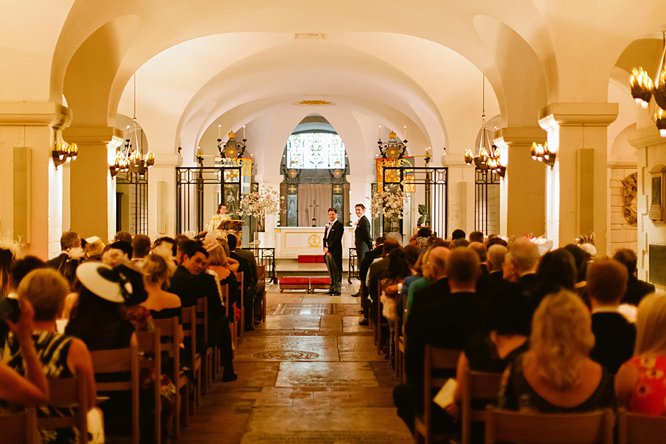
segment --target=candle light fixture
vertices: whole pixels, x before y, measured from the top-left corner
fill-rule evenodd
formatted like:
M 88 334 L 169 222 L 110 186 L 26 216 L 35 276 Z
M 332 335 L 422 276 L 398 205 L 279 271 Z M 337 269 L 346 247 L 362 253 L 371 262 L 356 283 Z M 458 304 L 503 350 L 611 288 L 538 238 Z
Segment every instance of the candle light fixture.
M 491 170 L 497 173 L 500 177 L 504 177 L 506 170 L 506 164 L 502 161 L 498 147 L 490 143 L 490 139 L 487 133 L 485 109 L 485 76 L 483 76 L 482 91 L 482 107 L 481 124 L 478 150 L 476 156 L 471 148 L 467 148 L 464 155 L 464 160 L 466 164 L 475 166 L 476 168 L 484 170 Z
M 155 154 L 150 150 L 144 155 L 142 150 L 143 130 L 138 126 L 136 115 L 136 73 L 133 77 L 133 114 L 132 123 L 126 128 L 127 132 L 125 143 L 117 147 L 114 162 L 109 167 L 110 174 L 113 178 L 119 173 L 137 174 L 141 178 L 145 177 L 147 170 L 155 164 Z M 131 140 L 134 139 L 134 144 Z
M 652 79 L 643 67 L 633 67 L 630 79 L 631 94 L 637 104 L 646 110 L 653 96 L 656 106 L 653 118 L 661 136 L 666 138 L 666 118 L 665 114 L 666 104 L 666 72 L 664 66 L 666 55 L 666 31 L 662 31 L 662 50 L 655 77 Z

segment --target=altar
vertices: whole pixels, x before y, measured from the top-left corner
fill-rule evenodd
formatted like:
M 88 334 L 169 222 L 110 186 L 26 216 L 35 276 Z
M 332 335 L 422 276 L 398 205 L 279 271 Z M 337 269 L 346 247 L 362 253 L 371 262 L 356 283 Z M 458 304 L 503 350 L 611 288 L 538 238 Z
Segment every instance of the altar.
M 325 227 L 276 227 L 275 231 L 276 259 L 297 259 L 298 255 L 319 254 L 323 254 L 323 238 Z M 349 248 L 354 246 L 353 227 L 344 227 L 344 233 L 342 241 L 343 253 L 343 258 L 348 258 L 349 252 Z

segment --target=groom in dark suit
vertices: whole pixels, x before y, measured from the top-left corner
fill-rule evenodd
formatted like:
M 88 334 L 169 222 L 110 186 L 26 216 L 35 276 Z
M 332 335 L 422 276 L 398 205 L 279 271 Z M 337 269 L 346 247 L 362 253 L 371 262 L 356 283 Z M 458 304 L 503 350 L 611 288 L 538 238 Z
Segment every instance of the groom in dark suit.
M 370 234 L 370 224 L 368 219 L 365 215 L 365 206 L 361 203 L 355 204 L 355 213 L 359 219 L 358 219 L 354 233 L 354 240 L 357 257 L 357 263 L 359 266 L 363 261 L 365 255 L 372 247 L 372 240 Z
M 342 223 L 337 220 L 337 210 L 334 208 L 329 208 L 328 213 L 329 222 L 326 227 L 323 240 L 324 252 L 324 258 L 329 274 L 331 281 L 331 286 L 329 292 L 332 295 L 341 295 L 342 267 L 342 238 L 344 229 Z

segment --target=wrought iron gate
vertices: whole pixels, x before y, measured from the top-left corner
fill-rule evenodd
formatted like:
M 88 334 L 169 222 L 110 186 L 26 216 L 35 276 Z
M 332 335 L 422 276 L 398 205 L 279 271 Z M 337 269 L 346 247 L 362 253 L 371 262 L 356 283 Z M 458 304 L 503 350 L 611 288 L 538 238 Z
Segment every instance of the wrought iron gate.
M 134 234 L 148 234 L 148 174 L 140 175 L 136 173 L 119 173 L 116 177 L 116 225 L 117 231 L 127 231 Z
M 222 166 L 220 167 L 176 167 L 176 233 L 182 233 L 188 231 L 200 232 L 206 229 L 210 217 L 217 212 L 218 204 L 225 203 L 229 214 L 238 213 L 241 194 L 241 166 Z
M 405 206 L 402 223 L 403 234 L 407 234 L 418 225 L 430 227 L 435 234 L 440 237 L 446 237 L 448 230 L 448 190 L 447 186 L 448 176 L 448 167 L 385 166 L 382 170 L 382 183 L 385 190 L 392 185 L 399 185 L 405 193 Z M 413 220 L 412 209 L 414 204 L 419 215 L 424 216 L 420 224 L 418 220 Z M 380 223 L 384 223 L 383 218 Z M 404 232 L 405 228 L 408 232 Z
M 495 172 L 489 169 L 475 168 L 475 230 L 481 231 L 485 234 L 495 233 L 499 233 L 499 206 L 500 176 Z

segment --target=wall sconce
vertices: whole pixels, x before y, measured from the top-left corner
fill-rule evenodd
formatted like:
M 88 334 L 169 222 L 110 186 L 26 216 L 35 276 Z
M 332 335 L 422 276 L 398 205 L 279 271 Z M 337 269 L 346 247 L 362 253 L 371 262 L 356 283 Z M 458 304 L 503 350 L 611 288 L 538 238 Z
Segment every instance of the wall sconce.
M 555 151 L 549 149 L 547 141 L 543 145 L 533 142 L 531 149 L 531 156 L 533 160 L 544 163 L 552 168 L 554 167 L 555 162 L 557 154 Z
M 54 148 L 51 153 L 54 164 L 56 168 L 61 165 L 69 161 L 75 161 L 77 157 L 78 153 L 78 147 L 76 143 L 70 144 L 65 143 L 67 142 L 57 142 Z

